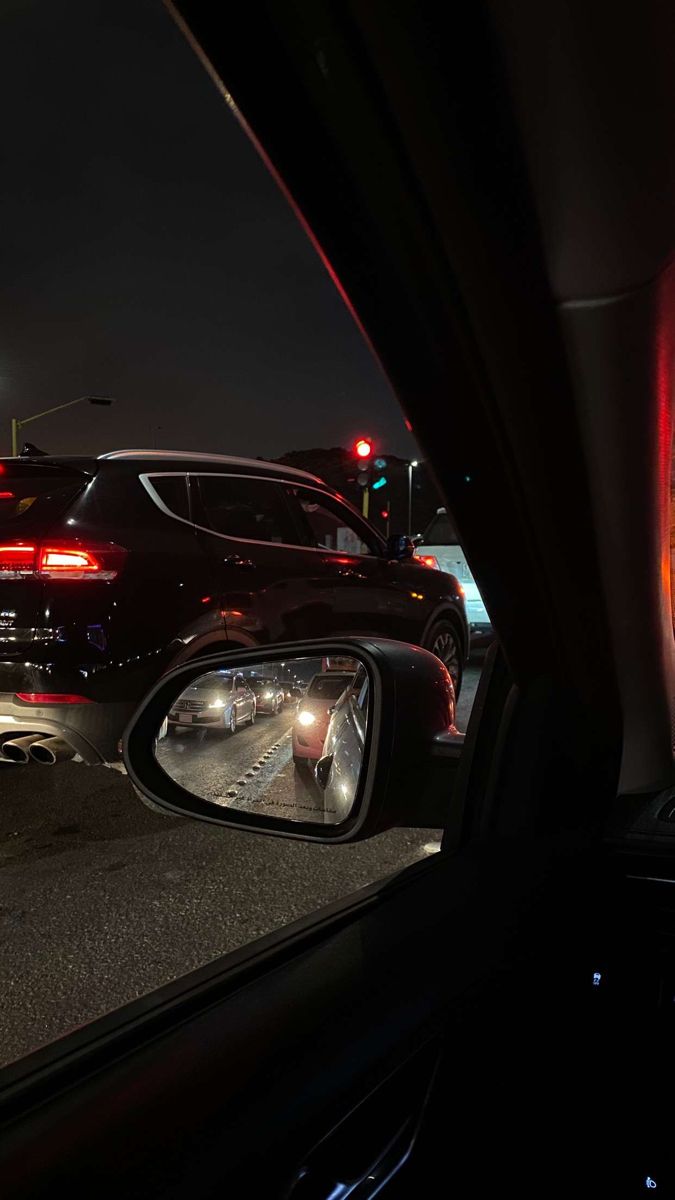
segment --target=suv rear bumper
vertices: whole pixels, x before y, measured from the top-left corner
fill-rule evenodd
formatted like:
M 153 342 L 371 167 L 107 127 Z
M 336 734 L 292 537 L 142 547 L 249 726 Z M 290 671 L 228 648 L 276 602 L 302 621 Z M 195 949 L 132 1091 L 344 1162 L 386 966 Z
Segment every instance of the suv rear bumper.
M 21 702 L 11 693 L 0 693 L 0 741 L 33 733 L 44 733 L 45 737 L 52 735 L 64 738 L 85 763 L 93 765 L 120 760 L 119 742 L 136 706 L 132 704 L 111 703 L 107 704 L 93 702 L 79 705 L 34 705 Z

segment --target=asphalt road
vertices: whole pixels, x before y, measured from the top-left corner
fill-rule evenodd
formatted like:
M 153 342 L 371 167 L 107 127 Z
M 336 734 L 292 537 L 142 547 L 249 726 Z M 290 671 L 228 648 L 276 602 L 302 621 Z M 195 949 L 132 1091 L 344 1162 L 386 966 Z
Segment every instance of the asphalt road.
M 0 1007 L 0 1063 L 10 1062 L 125 1003 L 220 956 L 438 850 L 437 830 L 395 830 L 355 846 L 322 846 L 227 830 L 181 818 L 166 818 L 144 807 L 126 777 L 113 770 L 65 763 L 56 768 L 8 766 L 0 771 L 0 953 L 2 957 L 2 993 Z M 289 715 L 255 723 L 257 761 L 288 735 Z M 232 771 L 241 780 L 241 767 L 250 760 L 252 741 L 242 729 L 231 739 Z M 462 729 L 475 692 L 479 668 L 468 670 L 457 723 Z M 277 775 L 296 788 L 294 769 L 286 763 Z M 244 787 L 259 788 L 256 771 Z

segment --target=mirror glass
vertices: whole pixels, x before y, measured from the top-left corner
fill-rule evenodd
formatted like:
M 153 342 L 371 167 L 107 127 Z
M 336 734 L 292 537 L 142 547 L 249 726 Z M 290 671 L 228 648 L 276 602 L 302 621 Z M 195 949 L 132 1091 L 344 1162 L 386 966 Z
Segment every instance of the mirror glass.
M 354 658 L 304 658 L 214 670 L 197 678 L 176 697 L 159 730 L 155 750 L 157 761 L 166 773 L 188 791 L 219 806 L 299 821 L 338 825 L 351 814 L 364 761 L 364 748 L 369 716 L 370 683 L 365 666 Z

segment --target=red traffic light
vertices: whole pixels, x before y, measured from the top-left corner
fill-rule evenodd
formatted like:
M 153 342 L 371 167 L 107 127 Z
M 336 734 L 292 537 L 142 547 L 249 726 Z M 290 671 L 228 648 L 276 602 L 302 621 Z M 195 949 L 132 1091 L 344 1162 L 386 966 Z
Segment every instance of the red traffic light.
M 372 441 L 367 438 L 359 438 L 354 445 L 354 452 L 359 459 L 364 460 L 369 458 L 372 453 L 373 448 Z

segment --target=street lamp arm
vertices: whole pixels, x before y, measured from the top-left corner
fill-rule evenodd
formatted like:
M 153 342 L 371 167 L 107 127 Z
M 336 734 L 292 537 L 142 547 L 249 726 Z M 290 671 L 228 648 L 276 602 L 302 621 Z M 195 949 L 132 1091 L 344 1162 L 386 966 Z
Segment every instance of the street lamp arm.
M 88 402 L 108 406 L 113 403 L 113 399 L 109 397 L 97 397 L 85 395 L 49 408 L 26 418 L 11 418 L 12 457 L 16 457 L 18 452 L 18 444 L 17 435 L 21 428 L 27 424 L 46 416 L 83 402 Z
M 88 397 L 80 397 L 68 402 L 55 406 L 26 418 L 16 419 L 16 425 L 17 429 L 21 429 L 25 425 L 37 419 L 61 410 L 89 399 Z

